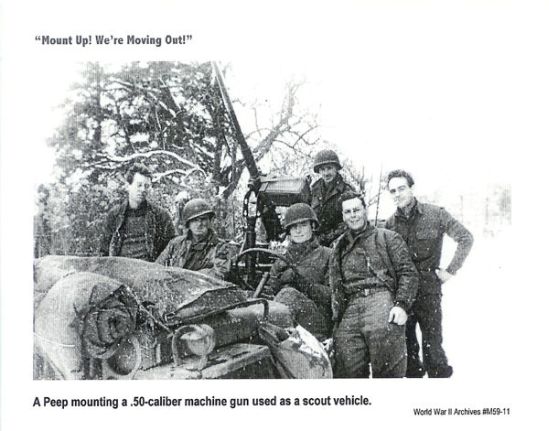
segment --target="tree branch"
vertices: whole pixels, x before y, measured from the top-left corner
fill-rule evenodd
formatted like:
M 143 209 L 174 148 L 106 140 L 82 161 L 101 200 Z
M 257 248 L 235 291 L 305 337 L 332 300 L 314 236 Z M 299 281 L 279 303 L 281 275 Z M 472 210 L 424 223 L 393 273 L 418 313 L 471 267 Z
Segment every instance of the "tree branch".
M 200 167 L 195 164 L 172 152 L 163 150 L 153 150 L 148 152 L 132 154 L 127 156 L 113 156 L 105 154 L 104 157 L 109 160 L 120 163 L 128 162 L 136 159 L 143 158 L 151 158 L 155 156 L 167 156 L 175 159 L 181 163 L 193 169 L 200 171 L 206 175 L 206 174 Z
M 297 148 L 296 149 L 297 142 L 294 142 L 294 144 L 290 144 L 284 141 L 279 139 L 276 139 L 272 142 L 282 144 L 290 149 L 295 152 L 303 156 L 308 157 L 311 155 L 308 153 L 306 153 L 301 150 Z
M 188 179 L 192 174 L 197 173 L 201 173 L 207 178 L 206 173 L 202 169 L 198 168 L 194 168 L 189 171 L 187 171 L 180 169 L 174 169 L 153 175 L 155 182 L 165 177 L 167 177 L 177 173 L 181 175 L 181 180 L 184 181 Z M 191 189 L 183 184 L 180 184 L 184 187 Z

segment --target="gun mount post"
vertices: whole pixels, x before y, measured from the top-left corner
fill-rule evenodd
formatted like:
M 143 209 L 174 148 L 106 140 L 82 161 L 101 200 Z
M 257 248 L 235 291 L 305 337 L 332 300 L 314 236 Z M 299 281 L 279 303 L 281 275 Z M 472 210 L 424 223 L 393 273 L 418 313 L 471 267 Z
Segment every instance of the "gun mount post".
M 224 83 L 223 77 L 217 64 L 212 61 L 212 65 L 224 105 L 226 109 L 229 121 L 233 129 L 247 168 L 250 174 L 249 190 L 246 194 L 243 205 L 243 216 L 246 222 L 244 249 L 253 248 L 256 244 L 256 235 L 255 230 L 258 212 L 264 204 L 258 197 L 258 193 L 261 186 L 261 174 L 253 157 L 252 152 L 246 141 L 237 118 L 231 101 Z M 256 274 L 256 256 L 248 255 L 245 260 L 245 265 L 248 281 L 255 280 Z M 250 201 L 250 197 L 253 192 L 257 198 L 257 208 L 253 213 L 249 211 Z

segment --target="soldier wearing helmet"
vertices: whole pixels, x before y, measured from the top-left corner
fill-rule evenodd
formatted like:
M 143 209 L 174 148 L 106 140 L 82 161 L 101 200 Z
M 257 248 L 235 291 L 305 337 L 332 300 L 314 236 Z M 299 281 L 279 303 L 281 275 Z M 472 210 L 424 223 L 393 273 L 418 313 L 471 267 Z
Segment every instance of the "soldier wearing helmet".
M 155 262 L 167 266 L 174 266 L 196 271 L 220 278 L 226 278 L 230 269 L 229 251 L 227 245 L 219 239 L 212 226 L 212 222 L 215 215 L 212 207 L 206 200 L 198 198 L 189 200 L 180 211 L 180 217 L 186 230 L 183 234 L 172 239 Z
M 339 172 L 342 168 L 339 158 L 335 152 L 331 150 L 322 150 L 316 154 L 313 167 L 314 172 L 320 174 L 321 178 L 314 182 L 311 187 L 311 205 L 318 218 L 320 226 L 317 233 L 320 243 L 325 246 L 330 246 L 333 241 L 345 231 L 345 226 L 337 204 L 339 198 L 345 191 L 354 191 L 353 187 L 349 184 L 345 182 Z
M 319 244 L 314 232 L 319 224 L 315 213 L 309 205 L 302 203 L 298 203 L 289 207 L 284 217 L 284 226 L 290 238 L 290 243 L 284 256 L 289 260 L 290 264 L 281 259 L 277 260 L 271 270 L 269 284 L 275 295 L 275 301 L 283 303 L 289 307 L 296 321 L 314 335 L 320 338 L 325 338 L 329 335 L 331 328 L 331 291 L 328 285 L 328 268 L 330 249 Z

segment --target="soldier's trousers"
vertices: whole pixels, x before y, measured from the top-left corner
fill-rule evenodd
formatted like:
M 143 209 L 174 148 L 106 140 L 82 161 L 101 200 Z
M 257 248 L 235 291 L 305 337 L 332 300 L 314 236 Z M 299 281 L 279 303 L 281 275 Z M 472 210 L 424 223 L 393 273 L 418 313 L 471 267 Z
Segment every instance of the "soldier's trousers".
M 355 296 L 349 300 L 342 319 L 334 335 L 336 364 L 335 377 L 346 378 L 369 378 L 369 367 L 371 363 L 372 373 L 373 378 L 383 378 L 404 377 L 406 372 L 406 354 L 405 325 L 401 326 L 388 322 L 389 313 L 394 304 L 391 293 L 387 291 L 381 291 L 365 296 Z
M 407 376 L 412 377 L 421 377 L 425 371 L 432 377 L 445 377 L 449 370 L 448 361 L 442 345 L 442 312 L 441 303 L 442 293 L 434 291 L 422 292 L 420 290 L 412 308 L 412 312 L 409 316 L 406 326 L 406 333 L 408 360 Z M 416 330 L 417 323 L 419 325 L 422 335 L 423 365 L 419 354 L 419 344 L 417 339 Z

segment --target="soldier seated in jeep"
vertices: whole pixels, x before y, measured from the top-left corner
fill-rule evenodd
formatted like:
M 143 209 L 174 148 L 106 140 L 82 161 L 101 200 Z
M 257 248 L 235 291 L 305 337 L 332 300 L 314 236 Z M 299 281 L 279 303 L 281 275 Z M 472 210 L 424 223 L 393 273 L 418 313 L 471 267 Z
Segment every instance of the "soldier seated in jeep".
M 320 339 L 329 337 L 331 330 L 331 291 L 328 284 L 328 276 L 330 249 L 321 245 L 313 232 L 319 225 L 316 215 L 309 205 L 302 203 L 298 203 L 289 207 L 285 215 L 284 226 L 290 237 L 290 243 L 287 250 L 283 255 L 288 261 L 279 259 L 274 263 L 270 273 L 270 287 L 275 295 L 275 301 L 285 304 L 290 310 L 296 322 Z
M 230 272 L 230 249 L 227 244 L 218 237 L 212 226 L 212 222 L 215 215 L 213 210 L 206 200 L 198 198 L 191 200 L 184 205 L 181 215 L 186 231 L 181 235 L 171 240 L 155 262 L 167 266 L 174 266 L 199 272 L 219 278 L 226 279 Z

